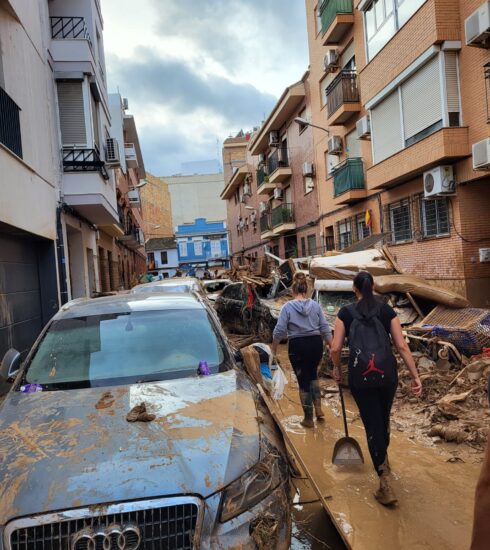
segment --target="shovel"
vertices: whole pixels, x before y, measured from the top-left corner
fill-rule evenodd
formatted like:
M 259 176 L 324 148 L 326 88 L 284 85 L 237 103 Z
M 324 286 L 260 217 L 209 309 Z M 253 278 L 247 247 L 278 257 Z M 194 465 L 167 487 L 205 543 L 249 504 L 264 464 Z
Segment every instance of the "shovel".
M 359 465 L 364 464 L 364 458 L 359 443 L 353 438 L 349 437 L 346 413 L 343 392 L 341 384 L 339 384 L 339 392 L 341 403 L 345 432 L 345 436 L 337 441 L 334 448 L 332 459 L 332 463 L 335 465 Z

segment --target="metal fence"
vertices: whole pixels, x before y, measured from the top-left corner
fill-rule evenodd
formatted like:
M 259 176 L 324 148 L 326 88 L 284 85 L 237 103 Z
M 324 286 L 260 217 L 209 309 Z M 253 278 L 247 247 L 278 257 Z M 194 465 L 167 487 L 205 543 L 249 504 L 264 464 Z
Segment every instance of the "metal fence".
M 0 87 L 0 142 L 4 145 L 19 157 L 22 158 L 22 146 L 20 122 L 20 109 L 10 96 Z
M 289 165 L 287 150 L 287 148 L 281 147 L 276 150 L 268 159 L 268 173 L 271 174 L 277 169 L 281 167 L 288 167 Z
M 350 70 L 342 70 L 339 74 L 326 89 L 326 96 L 328 115 L 330 116 L 338 110 L 344 103 L 358 103 L 360 99 L 359 89 L 357 83 L 357 72 Z

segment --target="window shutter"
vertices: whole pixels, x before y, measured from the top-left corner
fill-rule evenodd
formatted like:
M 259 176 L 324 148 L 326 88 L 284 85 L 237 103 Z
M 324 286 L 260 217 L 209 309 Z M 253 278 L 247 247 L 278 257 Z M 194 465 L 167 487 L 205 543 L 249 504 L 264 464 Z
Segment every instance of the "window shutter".
M 403 145 L 402 140 L 402 134 L 400 118 L 400 105 L 398 91 L 395 91 L 382 102 L 371 110 L 371 117 L 372 135 L 374 155 L 374 162 L 377 163 L 387 158 L 402 149 Z
M 79 145 L 86 146 L 87 142 L 84 105 L 83 98 L 82 82 L 76 81 L 71 82 L 57 82 L 59 116 L 62 140 L 62 145 Z
M 405 134 L 405 139 L 410 138 L 443 119 L 440 84 L 440 71 L 439 57 L 436 56 L 402 85 L 402 95 L 403 115 Z
M 457 61 L 457 52 L 446 52 L 445 57 L 445 71 L 448 107 L 448 112 L 460 112 L 459 93 Z

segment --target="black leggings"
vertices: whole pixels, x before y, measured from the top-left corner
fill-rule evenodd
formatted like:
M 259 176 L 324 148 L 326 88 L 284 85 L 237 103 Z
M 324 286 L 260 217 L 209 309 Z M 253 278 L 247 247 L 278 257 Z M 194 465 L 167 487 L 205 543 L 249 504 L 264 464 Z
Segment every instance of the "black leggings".
M 381 474 L 380 467 L 385 461 L 390 441 L 390 415 L 392 406 L 398 383 L 396 379 L 390 386 L 382 388 L 363 388 L 361 389 L 351 386 L 351 392 L 358 407 L 362 421 L 365 427 L 368 446 L 372 461 L 375 469 L 379 476 Z
M 300 337 L 289 340 L 288 351 L 290 361 L 298 381 L 301 392 L 310 392 L 311 388 L 311 383 L 318 379 L 318 367 L 322 358 L 323 352 L 323 341 L 321 336 L 310 336 Z

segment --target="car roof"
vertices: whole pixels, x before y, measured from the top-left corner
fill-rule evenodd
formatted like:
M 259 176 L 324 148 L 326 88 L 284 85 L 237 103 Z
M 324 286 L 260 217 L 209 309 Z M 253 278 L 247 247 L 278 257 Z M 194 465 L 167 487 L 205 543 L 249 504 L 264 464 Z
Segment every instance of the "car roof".
M 145 288 L 165 286 L 198 285 L 199 285 L 199 280 L 195 278 L 172 278 L 170 279 L 166 279 L 154 281 L 148 283 L 144 283 L 136 285 L 132 288 Z
M 124 313 L 139 311 L 150 311 L 173 310 L 179 309 L 184 310 L 202 310 L 207 308 L 195 293 L 164 294 L 158 293 L 140 293 L 138 294 L 128 294 L 91 299 L 87 298 L 77 299 L 65 304 L 54 317 L 55 320 L 96 315 Z

